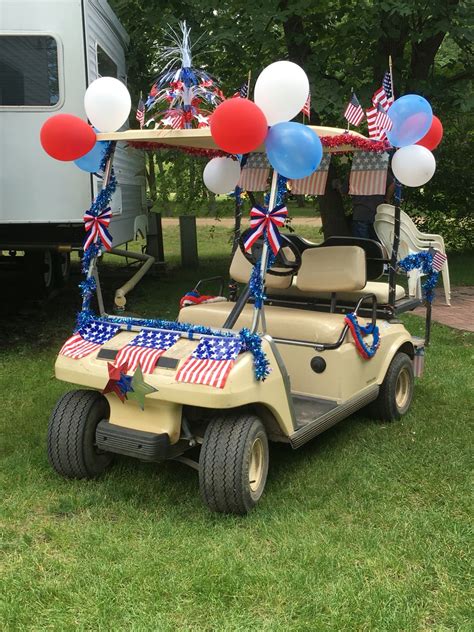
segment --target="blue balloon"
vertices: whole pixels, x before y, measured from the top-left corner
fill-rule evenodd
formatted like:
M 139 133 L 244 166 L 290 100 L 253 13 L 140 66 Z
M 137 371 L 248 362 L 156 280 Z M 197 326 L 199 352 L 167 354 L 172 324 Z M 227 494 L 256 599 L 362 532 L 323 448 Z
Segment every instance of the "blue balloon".
M 99 171 L 101 163 L 105 153 L 107 145 L 107 141 L 98 141 L 94 146 L 88 153 L 73 162 L 79 167 L 79 168 L 87 172 L 91 173 L 95 173 Z
M 321 162 L 323 151 L 321 142 L 317 134 L 307 126 L 294 122 L 281 122 L 271 126 L 265 141 L 265 145 L 269 162 L 277 172 L 285 177 L 293 179 L 300 179 L 310 175 L 315 171 Z
M 401 97 L 395 101 L 389 109 L 388 114 L 393 123 L 393 129 L 386 132 L 388 139 L 392 146 L 397 147 L 402 147 L 415 144 L 419 140 L 424 137 L 431 127 L 433 115 L 431 106 L 427 100 L 420 96 L 409 94 Z

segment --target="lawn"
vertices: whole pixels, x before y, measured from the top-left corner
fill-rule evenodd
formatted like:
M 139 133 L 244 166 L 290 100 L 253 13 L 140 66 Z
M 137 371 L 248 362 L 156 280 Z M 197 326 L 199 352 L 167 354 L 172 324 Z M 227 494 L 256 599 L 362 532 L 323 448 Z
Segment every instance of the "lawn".
M 361 414 L 343 422 L 296 452 L 284 446 L 272 446 L 270 472 L 266 492 L 258 508 L 245 519 L 210 514 L 199 498 L 196 472 L 179 463 L 152 465 L 120 457 L 107 475 L 97 481 L 67 481 L 59 478 L 47 463 L 45 441 L 48 418 L 56 399 L 71 387 L 54 379 L 54 357 L 72 327 L 79 300 L 76 274 L 62 295 L 37 308 L 13 294 L 3 313 L 1 333 L 5 343 L 0 359 L 0 387 L 2 395 L 2 458 L 3 586 L 0 616 L 3 630 L 220 630 L 336 630 L 417 631 L 472 630 L 472 613 L 467 596 L 470 567 L 470 454 L 474 373 L 474 336 L 434 324 L 424 377 L 417 382 L 414 404 L 404 420 L 393 424 L 376 423 Z M 165 277 L 148 277 L 130 297 L 128 308 L 135 313 L 175 317 L 179 298 L 198 278 L 226 272 L 229 230 L 219 226 L 211 234 L 208 228 L 198 230 L 202 263 L 199 271 L 182 272 L 173 266 Z M 452 258 L 452 284 L 474 284 L 473 255 Z M 166 229 L 165 247 L 170 263 L 178 265 L 177 230 Z M 125 277 L 125 270 L 116 267 L 106 275 L 109 294 Z M 411 332 L 422 335 L 423 319 L 407 315 L 406 322 Z M 316 237 L 316 230 L 305 226 L 306 236 Z

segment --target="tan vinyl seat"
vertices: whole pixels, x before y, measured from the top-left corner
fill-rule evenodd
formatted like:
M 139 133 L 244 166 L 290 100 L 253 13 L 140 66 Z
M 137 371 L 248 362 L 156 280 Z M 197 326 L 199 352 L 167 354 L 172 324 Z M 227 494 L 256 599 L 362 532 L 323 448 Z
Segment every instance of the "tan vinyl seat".
M 364 250 L 356 246 L 339 246 L 306 250 L 303 254 L 297 282 L 298 290 L 304 292 L 326 291 L 330 289 L 336 291 L 350 291 L 359 290 L 366 285 L 366 267 Z M 344 324 L 344 316 L 340 314 L 325 313 L 300 309 L 275 306 L 265 306 L 265 315 L 268 334 L 276 338 L 287 338 L 322 343 L 335 343 L 341 334 Z M 181 309 L 178 318 L 179 322 L 185 322 L 213 327 L 222 327 L 227 317 L 235 304 L 230 302 L 194 305 Z M 255 308 L 248 304 L 243 309 L 233 328 L 251 327 Z M 237 266 L 231 266 L 231 275 L 244 283 L 243 273 L 245 269 L 241 265 L 240 257 L 236 254 Z M 284 288 L 290 287 L 291 277 L 278 277 L 267 275 L 268 286 L 275 280 L 279 283 L 286 281 Z M 252 269 L 250 263 L 248 269 L 248 275 Z M 247 262 L 242 255 L 243 262 Z
M 362 290 L 346 292 L 342 291 L 337 293 L 337 299 L 342 301 L 355 302 L 360 298 L 368 294 L 375 294 L 378 304 L 388 304 L 389 286 L 387 282 L 368 281 Z M 302 291 L 297 286 L 297 279 L 294 277 L 291 287 L 286 288 L 284 291 L 268 287 L 266 293 L 269 298 L 273 296 L 279 296 L 290 299 L 303 300 L 306 298 L 313 298 L 327 300 L 331 300 L 331 292 L 318 291 L 314 292 Z M 405 297 L 406 293 L 402 285 L 396 285 L 396 299 L 397 301 Z

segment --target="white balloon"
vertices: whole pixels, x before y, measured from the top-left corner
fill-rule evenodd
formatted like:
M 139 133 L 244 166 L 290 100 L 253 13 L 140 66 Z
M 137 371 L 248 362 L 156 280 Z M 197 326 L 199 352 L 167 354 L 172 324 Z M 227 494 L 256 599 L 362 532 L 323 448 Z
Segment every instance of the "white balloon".
M 203 179 L 206 186 L 209 190 L 217 194 L 223 194 L 228 193 L 236 187 L 239 181 L 241 171 L 239 162 L 229 157 L 216 157 L 208 162 L 203 173 Z
M 418 187 L 424 185 L 431 179 L 435 172 L 436 168 L 436 162 L 434 156 L 428 149 L 423 146 L 417 145 L 408 145 L 397 150 L 392 159 L 392 170 L 395 177 L 403 184 L 410 187 Z
M 278 61 L 267 66 L 260 74 L 256 82 L 254 93 L 254 100 L 264 113 L 270 126 L 280 122 L 288 121 L 295 117 L 302 109 L 309 95 L 309 80 L 304 70 L 295 63 L 287 61 Z
M 100 132 L 110 132 L 117 131 L 127 121 L 131 108 L 131 98 L 128 89 L 122 82 L 115 78 L 111 77 L 102 77 L 92 82 L 87 89 L 84 99 L 84 103 L 86 114 L 93 126 L 97 128 Z

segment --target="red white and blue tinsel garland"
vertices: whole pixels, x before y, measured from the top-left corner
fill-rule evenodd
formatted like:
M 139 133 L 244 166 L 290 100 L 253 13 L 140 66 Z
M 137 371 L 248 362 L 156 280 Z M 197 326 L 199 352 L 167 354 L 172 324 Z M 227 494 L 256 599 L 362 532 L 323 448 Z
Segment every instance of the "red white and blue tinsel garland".
M 434 289 L 437 284 L 439 273 L 433 269 L 433 254 L 429 251 L 423 251 L 414 254 L 410 254 L 397 263 L 398 267 L 406 272 L 416 269 L 420 269 L 423 274 L 427 275 L 427 279 L 422 285 L 422 290 L 426 300 L 431 304 L 435 296 Z
M 361 326 L 358 321 L 356 313 L 350 313 L 345 316 L 344 322 L 349 326 L 357 351 L 361 357 L 367 360 L 372 358 L 377 351 L 380 345 L 380 335 L 378 326 L 370 323 L 366 326 Z M 363 336 L 372 335 L 372 343 L 370 346 L 365 343 Z

